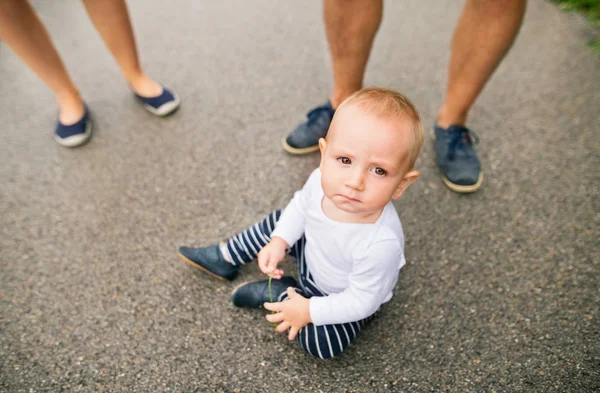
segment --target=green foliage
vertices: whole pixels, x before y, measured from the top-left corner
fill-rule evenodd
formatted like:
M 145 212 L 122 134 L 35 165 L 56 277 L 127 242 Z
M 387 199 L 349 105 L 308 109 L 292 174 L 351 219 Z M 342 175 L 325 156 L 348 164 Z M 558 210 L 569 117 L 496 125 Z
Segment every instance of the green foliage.
M 561 8 L 570 11 L 580 11 L 584 13 L 592 22 L 595 26 L 600 26 L 600 0 L 552 0 L 557 3 L 558 3 Z
M 559 5 L 563 9 L 569 11 L 579 11 L 585 14 L 595 27 L 600 27 L 600 0 L 551 0 Z M 596 53 L 600 55 L 600 40 L 595 40 L 591 42 L 590 41 L 590 45 Z

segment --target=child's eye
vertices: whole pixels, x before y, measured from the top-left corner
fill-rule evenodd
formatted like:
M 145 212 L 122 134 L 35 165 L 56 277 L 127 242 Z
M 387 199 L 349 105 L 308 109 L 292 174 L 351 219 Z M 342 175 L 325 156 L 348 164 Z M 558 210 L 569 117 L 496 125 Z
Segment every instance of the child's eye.
M 345 157 L 341 157 L 337 159 L 342 163 L 342 164 L 347 165 L 351 164 L 351 160 L 349 158 Z
M 373 171 L 376 175 L 381 176 L 385 176 L 387 173 L 387 171 L 382 168 L 379 167 L 375 167 L 374 169 L 373 167 Z

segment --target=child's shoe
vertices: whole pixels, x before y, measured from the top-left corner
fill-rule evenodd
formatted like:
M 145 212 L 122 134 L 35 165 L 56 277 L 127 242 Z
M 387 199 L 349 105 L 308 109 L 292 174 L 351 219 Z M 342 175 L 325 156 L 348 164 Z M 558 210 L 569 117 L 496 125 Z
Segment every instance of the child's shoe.
M 212 247 L 199 248 L 180 247 L 178 253 L 179 257 L 189 264 L 205 272 L 218 279 L 232 281 L 239 271 L 239 267 L 234 265 L 226 260 L 222 254 L 218 246 L 210 246 Z
M 231 302 L 236 306 L 241 307 L 262 308 L 265 302 L 277 302 L 280 295 L 287 290 L 288 287 L 296 287 L 297 285 L 296 280 L 291 277 L 284 277 L 281 279 L 272 279 L 271 284 L 271 293 L 269 293 L 269 279 L 252 282 L 243 283 L 236 287 L 232 292 Z
M 157 96 L 153 97 L 145 97 L 141 96 L 134 92 L 135 95 L 139 101 L 143 104 L 145 109 L 151 113 L 157 116 L 166 116 L 172 113 L 178 108 L 180 104 L 180 100 L 177 94 L 169 90 L 163 86 L 163 90 L 161 94 Z
M 55 139 L 58 144 L 65 147 L 76 147 L 85 144 L 91 138 L 92 132 L 92 123 L 87 105 L 84 105 L 84 113 L 81 119 L 70 125 L 64 125 L 58 119 L 55 131 Z
M 282 142 L 284 148 L 289 154 L 300 155 L 310 153 L 319 150 L 318 142 L 320 138 L 325 138 L 335 112 L 328 100 L 324 105 L 312 109 L 307 115 L 307 121 L 297 126 Z

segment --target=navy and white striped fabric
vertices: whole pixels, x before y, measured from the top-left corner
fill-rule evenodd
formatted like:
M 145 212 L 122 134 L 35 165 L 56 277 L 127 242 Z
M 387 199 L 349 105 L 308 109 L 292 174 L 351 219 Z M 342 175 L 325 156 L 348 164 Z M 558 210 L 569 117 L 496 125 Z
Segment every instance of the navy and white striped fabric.
M 316 326 L 311 323 L 300 330 L 297 340 L 304 351 L 315 357 L 323 359 L 329 359 L 345 350 L 357 337 L 360 331 L 373 316 L 373 315 L 365 319 L 350 323 Z M 281 210 L 275 210 L 264 219 L 253 226 L 229 239 L 227 243 L 228 250 L 236 266 L 242 265 L 255 259 L 262 248 L 268 244 L 275 226 L 281 215 Z M 305 244 L 305 238 L 303 237 L 290 248 L 288 253 L 295 258 L 298 268 L 298 279 L 300 288 L 295 288 L 296 292 L 307 298 L 314 296 L 328 296 L 325 292 L 318 287 L 307 267 L 304 254 Z M 279 296 L 278 301 L 283 301 L 287 299 L 287 293 L 285 292 Z

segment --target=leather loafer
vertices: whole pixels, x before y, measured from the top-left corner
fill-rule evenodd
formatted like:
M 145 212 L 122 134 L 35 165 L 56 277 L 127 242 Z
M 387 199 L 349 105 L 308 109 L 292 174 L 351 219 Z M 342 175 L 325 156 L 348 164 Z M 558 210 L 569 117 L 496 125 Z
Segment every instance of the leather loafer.
M 252 282 L 243 283 L 236 287 L 232 292 L 231 302 L 238 307 L 262 308 L 265 302 L 276 302 L 281 293 L 285 292 L 288 287 L 296 287 L 297 285 L 296 280 L 291 277 L 284 277 L 281 279 L 272 279 L 271 284 L 271 295 L 269 292 L 268 279 Z
M 218 279 L 232 281 L 239 271 L 239 267 L 234 265 L 226 260 L 223 256 L 218 246 L 212 246 L 210 247 L 200 248 L 180 247 L 178 251 L 179 257 L 189 264 L 205 272 Z

